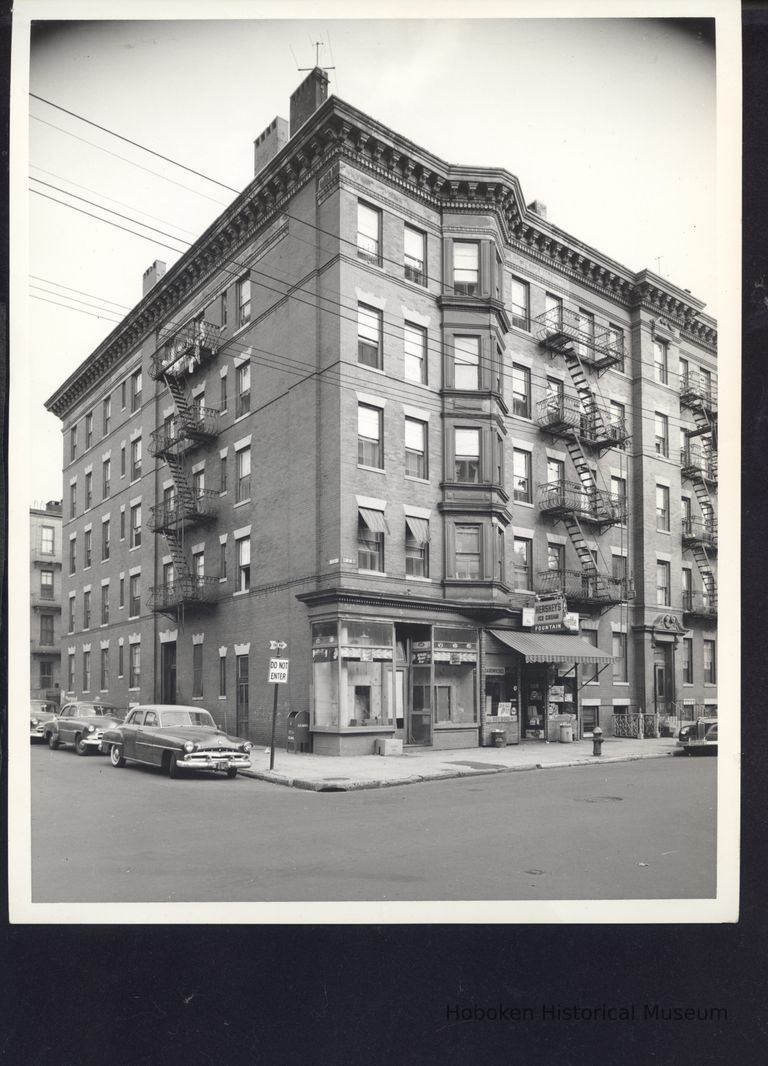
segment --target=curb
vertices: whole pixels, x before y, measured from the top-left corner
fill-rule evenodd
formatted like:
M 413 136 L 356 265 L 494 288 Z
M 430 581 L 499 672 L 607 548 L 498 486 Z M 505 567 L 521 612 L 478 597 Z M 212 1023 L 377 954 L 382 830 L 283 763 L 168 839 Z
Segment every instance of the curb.
M 631 755 L 590 757 L 594 761 L 576 760 L 492 768 L 444 770 L 411 775 L 393 780 L 362 780 L 308 779 L 284 775 L 268 770 L 241 770 L 240 775 L 300 790 L 319 792 L 347 792 L 409 785 L 428 781 L 443 780 L 539 770 L 570 768 L 665 758 L 675 755 L 675 751 L 663 752 Z

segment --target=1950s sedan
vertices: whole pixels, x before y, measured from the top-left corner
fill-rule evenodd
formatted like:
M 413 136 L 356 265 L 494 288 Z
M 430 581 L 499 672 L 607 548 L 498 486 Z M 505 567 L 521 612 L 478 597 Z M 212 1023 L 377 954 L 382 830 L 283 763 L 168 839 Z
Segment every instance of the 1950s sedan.
M 45 734 L 45 725 L 56 717 L 59 712 L 59 707 L 52 702 L 32 698 L 30 708 L 30 741 L 44 740 Z
M 121 767 L 129 760 L 159 766 L 168 771 L 171 778 L 178 778 L 186 771 L 213 771 L 225 773 L 227 777 L 234 778 L 238 770 L 250 767 L 251 742 L 235 737 L 231 737 L 218 728 L 210 712 L 199 707 L 153 704 L 132 708 L 121 725 L 104 732 L 101 750 L 109 753 L 112 766 Z
M 104 729 L 119 724 L 124 714 L 110 703 L 75 701 L 64 705 L 59 716 L 45 723 L 44 728 L 44 735 L 51 749 L 55 750 L 64 744 L 73 745 L 78 755 L 83 756 L 99 750 Z

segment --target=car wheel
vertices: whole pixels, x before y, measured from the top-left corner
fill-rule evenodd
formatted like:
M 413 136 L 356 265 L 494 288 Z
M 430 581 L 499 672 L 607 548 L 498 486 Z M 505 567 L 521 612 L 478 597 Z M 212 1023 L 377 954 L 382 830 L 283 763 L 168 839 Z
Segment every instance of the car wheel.
M 182 775 L 182 771 L 178 764 L 178 754 L 175 752 L 171 752 L 169 762 L 169 776 L 173 779 L 179 779 Z
M 48 735 L 48 744 L 50 749 L 54 751 L 58 749 L 60 743 L 57 735 L 50 733 Z
M 75 750 L 78 756 L 87 756 L 89 752 L 89 748 L 84 742 L 81 734 L 77 734 L 75 738 Z
M 113 744 L 110 748 L 110 761 L 113 766 L 117 768 L 125 767 L 126 762 L 126 758 L 122 755 L 122 751 L 119 745 Z
M 237 776 L 237 768 L 229 768 L 226 772 L 227 778 L 232 779 Z

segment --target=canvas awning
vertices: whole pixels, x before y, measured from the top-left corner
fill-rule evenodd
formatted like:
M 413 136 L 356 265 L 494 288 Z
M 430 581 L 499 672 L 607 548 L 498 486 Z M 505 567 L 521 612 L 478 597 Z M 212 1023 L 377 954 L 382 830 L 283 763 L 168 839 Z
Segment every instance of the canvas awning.
M 383 533 L 387 533 L 388 531 L 385 520 L 384 512 L 366 507 L 359 506 L 358 509 L 360 518 L 364 523 L 372 532 Z
M 405 520 L 417 544 L 422 546 L 428 543 L 430 539 L 429 520 L 415 517 L 406 513 Z
M 527 662 L 588 663 L 606 665 L 615 661 L 615 657 L 599 650 L 580 637 L 560 634 L 540 633 L 530 633 L 490 629 L 489 631 L 493 637 L 524 657 Z

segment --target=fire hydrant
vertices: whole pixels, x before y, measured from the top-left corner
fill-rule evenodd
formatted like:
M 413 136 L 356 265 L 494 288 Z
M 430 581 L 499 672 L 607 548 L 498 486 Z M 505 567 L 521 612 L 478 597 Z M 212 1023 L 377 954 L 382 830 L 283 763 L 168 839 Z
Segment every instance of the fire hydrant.
M 603 740 L 601 727 L 595 727 L 593 731 L 593 756 L 601 756 L 601 751 Z

